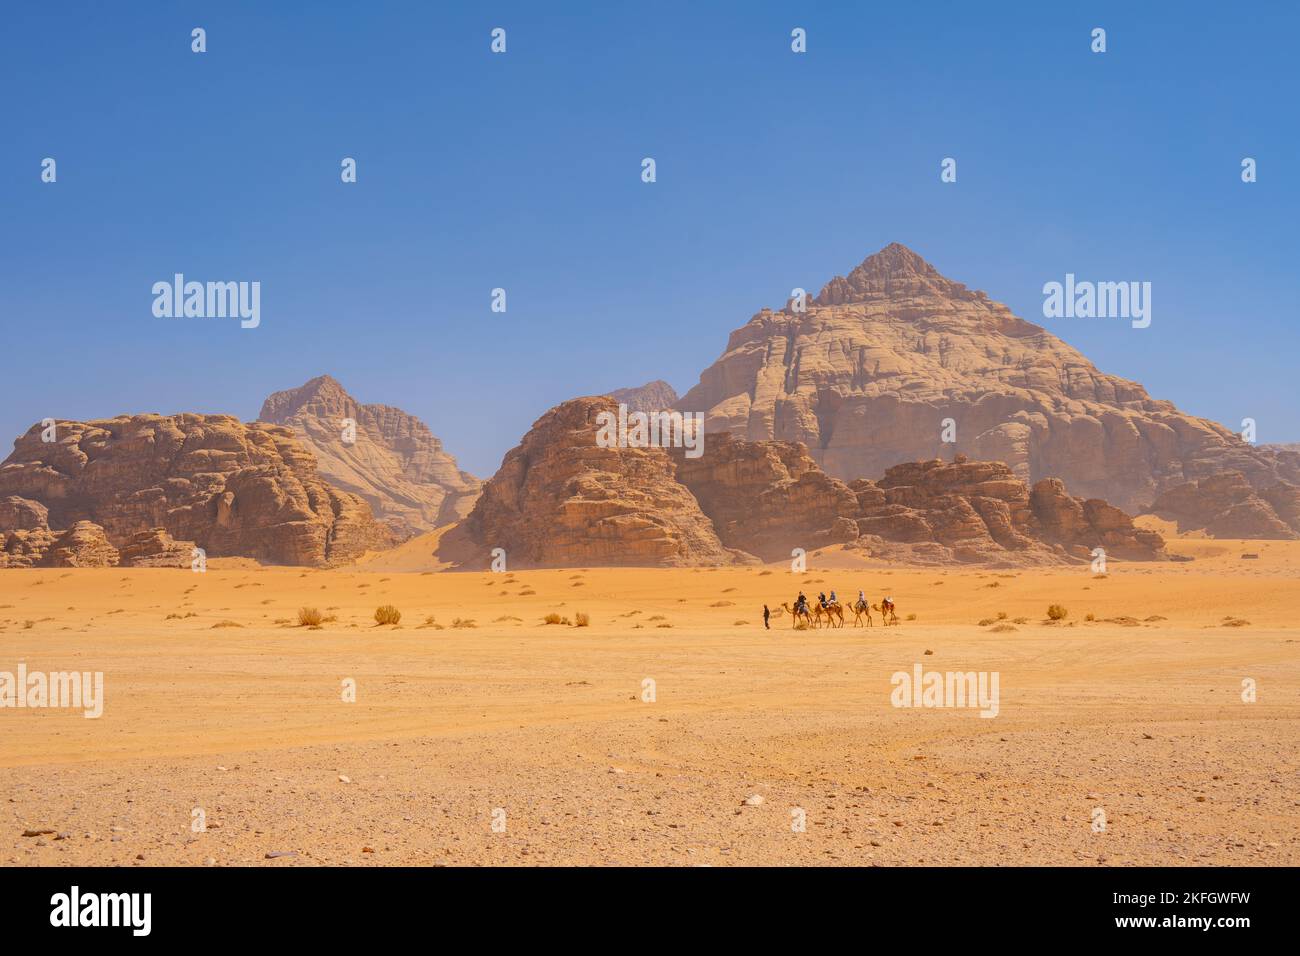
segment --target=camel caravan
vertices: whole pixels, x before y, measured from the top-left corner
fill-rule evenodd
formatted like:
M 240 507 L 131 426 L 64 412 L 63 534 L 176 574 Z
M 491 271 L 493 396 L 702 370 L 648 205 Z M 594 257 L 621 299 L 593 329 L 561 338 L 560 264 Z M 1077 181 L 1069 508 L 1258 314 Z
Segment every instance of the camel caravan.
M 791 618 L 793 628 L 828 627 L 844 627 L 846 621 L 845 606 L 840 603 L 833 590 L 829 597 L 825 593 L 819 594 L 817 600 L 811 602 L 801 591 L 793 607 L 786 601 L 780 605 Z M 848 604 L 846 609 L 853 614 L 853 626 L 874 627 L 873 610 L 880 615 L 883 626 L 898 625 L 899 621 L 894 603 L 890 597 L 884 597 L 879 604 L 871 604 L 865 599 L 863 592 L 859 592 L 858 599 Z

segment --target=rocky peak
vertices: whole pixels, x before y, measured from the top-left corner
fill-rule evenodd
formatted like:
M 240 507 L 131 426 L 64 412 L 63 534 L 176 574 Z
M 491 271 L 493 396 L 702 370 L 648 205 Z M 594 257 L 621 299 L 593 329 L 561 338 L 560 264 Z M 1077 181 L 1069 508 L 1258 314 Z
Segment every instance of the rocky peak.
M 331 375 L 318 376 L 299 387 L 274 393 L 263 404 L 260 419 L 289 427 L 316 453 L 321 475 L 332 484 L 361 496 L 400 539 L 456 521 L 468 513 L 482 485 L 479 479 L 459 469 L 455 458 L 444 451 L 442 443 L 420 419 L 394 406 L 358 403 Z M 355 436 L 345 432 L 344 419 L 355 421 Z

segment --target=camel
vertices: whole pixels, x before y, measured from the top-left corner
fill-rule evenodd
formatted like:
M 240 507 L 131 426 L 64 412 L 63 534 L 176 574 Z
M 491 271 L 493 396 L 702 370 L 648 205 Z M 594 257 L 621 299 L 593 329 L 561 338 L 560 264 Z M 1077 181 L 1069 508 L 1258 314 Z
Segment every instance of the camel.
M 891 624 L 898 625 L 899 621 L 893 604 L 888 604 L 883 611 L 881 605 L 872 604 L 872 608 L 881 613 L 883 626 L 887 626 Z
M 812 610 L 813 620 L 818 626 L 822 626 L 823 616 L 827 626 L 840 627 L 844 625 L 843 607 L 837 602 L 832 604 L 828 603 L 824 609 L 819 603 L 813 602 L 811 606 Z
M 866 626 L 869 627 L 873 626 L 873 619 L 870 612 L 871 608 L 869 604 L 864 600 L 860 600 L 851 606 L 855 616 L 854 626 L 861 626 L 861 622 L 864 616 L 866 620 Z
M 788 603 L 782 602 L 782 606 L 786 612 L 790 614 L 792 619 L 792 626 L 797 627 L 799 620 L 803 620 L 806 626 L 812 626 L 813 620 L 811 613 L 806 608 L 802 608 L 796 611 L 791 609 Z

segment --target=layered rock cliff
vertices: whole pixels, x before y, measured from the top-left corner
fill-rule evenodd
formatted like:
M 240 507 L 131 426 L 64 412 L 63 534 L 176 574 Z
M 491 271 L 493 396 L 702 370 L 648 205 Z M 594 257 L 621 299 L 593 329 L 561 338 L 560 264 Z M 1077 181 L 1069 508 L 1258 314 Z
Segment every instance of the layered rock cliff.
M 846 277 L 834 277 L 802 311 L 764 309 L 732 333 L 723 354 L 677 404 L 684 410 L 706 412 L 706 428 L 753 440 L 799 441 L 828 474 L 844 480 L 878 477 L 899 462 L 967 454 L 973 459 L 1005 461 L 1020 480 L 1032 483 L 1051 476 L 1062 479 L 1072 494 L 1105 499 L 1134 512 L 1170 487 L 1226 470 L 1238 470 L 1258 489 L 1286 479 L 1300 484 L 1300 456 L 1251 446 L 1221 425 L 1183 413 L 1172 403 L 1151 398 L 1140 384 L 1101 372 L 1078 351 L 980 292 L 948 279 L 908 248 L 894 243 L 864 261 Z M 955 443 L 944 442 L 945 424 L 955 433 Z M 1137 343 L 1146 330 L 1128 330 Z
M 727 433 L 707 435 L 701 456 L 691 458 L 685 448 L 599 447 L 597 438 L 601 412 L 613 413 L 619 403 L 609 396 L 567 401 L 542 417 L 505 460 L 465 522 L 446 537 L 439 556 L 467 567 L 489 567 L 492 549 L 504 548 L 509 567 L 612 565 L 677 566 L 788 559 L 796 547 L 805 551 L 840 543 L 883 559 L 932 564 L 975 563 L 1001 567 L 1085 562 L 1099 546 L 1111 557 L 1136 560 L 1163 558 L 1165 545 L 1157 533 L 1136 528 L 1128 515 L 1102 501 L 1071 497 L 1059 480 L 1047 479 L 1030 488 L 1002 462 L 938 461 L 906 463 L 890 468 L 879 482 L 860 479 L 847 484 L 824 473 L 801 443 L 742 440 Z
M 123 416 L 99 421 L 57 421 L 54 442 L 44 442 L 38 425 L 16 440 L 14 451 L 0 466 L 0 532 L 8 564 L 28 565 L 62 561 L 59 536 L 71 533 L 66 554 L 85 553 L 88 561 L 118 562 L 118 549 L 126 548 L 128 557 L 179 564 L 184 547 L 192 541 L 212 556 L 248 556 L 268 563 L 323 566 L 344 563 L 367 551 L 392 546 L 393 534 L 375 520 L 367 504 L 355 495 L 333 489 L 317 473 L 315 459 L 287 428 L 263 423 L 244 424 L 232 416 L 180 414 Z M 113 555 L 97 544 L 100 532 Z

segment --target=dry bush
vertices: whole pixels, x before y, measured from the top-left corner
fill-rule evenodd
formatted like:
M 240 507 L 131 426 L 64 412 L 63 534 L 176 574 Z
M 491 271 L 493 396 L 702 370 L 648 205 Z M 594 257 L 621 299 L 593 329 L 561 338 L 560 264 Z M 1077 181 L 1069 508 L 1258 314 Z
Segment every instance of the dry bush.
M 451 625 L 454 628 L 476 628 L 477 625 L 474 619 L 468 619 L 454 618 Z
M 996 620 L 992 618 L 985 618 L 978 621 L 978 626 L 985 627 L 990 625 L 996 623 Z
M 710 603 L 710 607 L 726 607 L 733 606 L 735 602 L 727 601 L 718 601 L 711 604 Z
M 549 612 L 543 619 L 543 624 L 550 625 L 556 625 L 560 624 L 565 620 L 557 612 Z
M 1002 623 L 990 629 L 992 633 L 1016 632 L 1018 629 L 1013 625 L 1005 623 Z
M 315 607 L 301 607 L 298 611 L 298 625 L 310 627 L 320 626 L 323 620 L 323 616 L 320 610 Z
M 584 612 L 575 612 L 574 626 L 579 627 L 586 627 L 590 625 L 590 619 L 588 614 Z
M 374 617 L 378 625 L 393 624 L 399 624 L 401 617 L 401 613 L 394 605 L 382 605 L 375 610 Z
M 1047 610 L 1047 615 L 1050 620 L 1057 621 L 1062 620 L 1068 616 L 1068 612 L 1066 608 L 1059 604 L 1051 604 Z
M 237 622 L 230 620 L 223 620 L 212 625 L 211 629 L 224 628 L 241 628 L 243 625 Z

